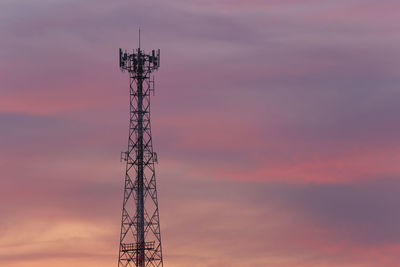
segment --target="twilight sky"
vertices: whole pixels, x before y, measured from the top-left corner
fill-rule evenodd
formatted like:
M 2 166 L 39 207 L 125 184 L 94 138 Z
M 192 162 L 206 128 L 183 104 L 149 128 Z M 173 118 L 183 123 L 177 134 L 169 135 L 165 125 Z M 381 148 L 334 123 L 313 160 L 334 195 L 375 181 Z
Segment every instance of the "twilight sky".
M 138 27 L 142 28 L 142 46 L 148 50 L 161 48 L 161 66 L 156 75 L 156 95 L 152 99 L 152 130 L 155 150 L 158 154 L 157 176 L 164 261 L 166 267 L 396 267 L 400 266 L 400 88 L 400 2 L 396 0 L 171 0 L 167 1 L 99 0 L 0 0 L 0 266 L 11 267 L 104 267 L 117 265 L 124 173 L 124 165 L 119 162 L 120 151 L 126 150 L 128 130 L 128 75 L 118 70 L 118 48 L 136 48 Z

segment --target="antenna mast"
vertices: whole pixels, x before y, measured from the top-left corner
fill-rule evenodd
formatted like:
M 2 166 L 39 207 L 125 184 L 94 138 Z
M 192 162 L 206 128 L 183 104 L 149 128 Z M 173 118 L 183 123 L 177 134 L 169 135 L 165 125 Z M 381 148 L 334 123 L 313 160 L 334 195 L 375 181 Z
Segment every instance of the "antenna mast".
M 151 76 L 152 72 L 158 69 L 160 64 L 160 50 L 146 54 L 140 47 L 140 28 L 139 31 L 139 48 L 130 53 L 119 48 L 119 60 L 120 70 L 129 72 L 130 82 L 130 118 L 129 129 L 128 150 L 121 153 L 121 160 L 126 161 L 125 182 L 122 215 L 118 267 L 133 266 L 137 267 L 158 266 L 163 266 L 158 204 L 156 186 L 155 169 L 154 165 L 158 162 L 157 154 L 153 152 L 150 118 L 150 96 L 154 91 L 154 80 Z

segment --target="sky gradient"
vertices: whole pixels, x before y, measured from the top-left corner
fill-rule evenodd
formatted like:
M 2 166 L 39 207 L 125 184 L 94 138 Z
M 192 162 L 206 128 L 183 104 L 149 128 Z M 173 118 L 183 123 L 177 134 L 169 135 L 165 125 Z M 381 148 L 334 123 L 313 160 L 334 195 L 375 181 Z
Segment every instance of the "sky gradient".
M 231 0 L 155 1 L 1 0 L 0 8 L 0 267 L 68 267 L 72 266 L 101 267 L 117 265 L 124 173 L 124 165 L 119 162 L 120 151 L 126 150 L 129 117 L 128 74 L 119 72 L 118 48 L 137 48 L 138 27 L 142 29 L 142 47 L 148 50 L 161 48 L 161 66 L 156 75 L 156 94 L 152 99 L 152 127 L 154 147 L 160 161 L 156 167 L 164 261 L 165 267 L 244 267 L 398 267 L 400 251 L 400 88 L 400 2 L 396 0 L 255 0 L 245 1 Z

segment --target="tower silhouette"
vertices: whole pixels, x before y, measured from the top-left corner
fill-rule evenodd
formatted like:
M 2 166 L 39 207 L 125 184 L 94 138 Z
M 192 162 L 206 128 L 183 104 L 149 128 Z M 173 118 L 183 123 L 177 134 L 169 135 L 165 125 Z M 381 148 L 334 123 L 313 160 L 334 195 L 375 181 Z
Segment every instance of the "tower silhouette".
M 155 172 L 155 163 L 157 163 L 157 154 L 153 152 L 150 118 L 150 95 L 154 93 L 154 77 L 150 74 L 160 67 L 160 50 L 147 54 L 142 51 L 140 47 L 130 53 L 119 48 L 119 60 L 120 70 L 129 72 L 130 90 L 130 116 L 128 146 L 127 151 L 121 153 L 121 160 L 126 161 L 126 168 L 121 227 L 118 267 L 135 266 L 139 267 L 156 266 L 163 266 L 160 227 Z

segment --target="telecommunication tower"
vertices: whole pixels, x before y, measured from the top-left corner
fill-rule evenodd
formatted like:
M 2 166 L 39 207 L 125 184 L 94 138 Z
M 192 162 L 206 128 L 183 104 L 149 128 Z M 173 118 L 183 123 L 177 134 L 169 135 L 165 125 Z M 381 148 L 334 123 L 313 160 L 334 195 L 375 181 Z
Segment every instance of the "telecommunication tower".
M 121 160 L 126 161 L 126 168 L 121 227 L 119 253 L 118 267 L 134 266 L 136 267 L 163 266 L 161 241 L 155 172 L 154 166 L 157 162 L 157 154 L 153 152 L 150 118 L 150 95 L 154 93 L 154 77 L 150 74 L 160 67 L 160 50 L 147 54 L 141 50 L 139 41 L 139 48 L 130 53 L 119 48 L 119 65 L 121 70 L 129 72 L 130 88 L 130 116 L 128 146 L 128 150 L 121 153 Z

